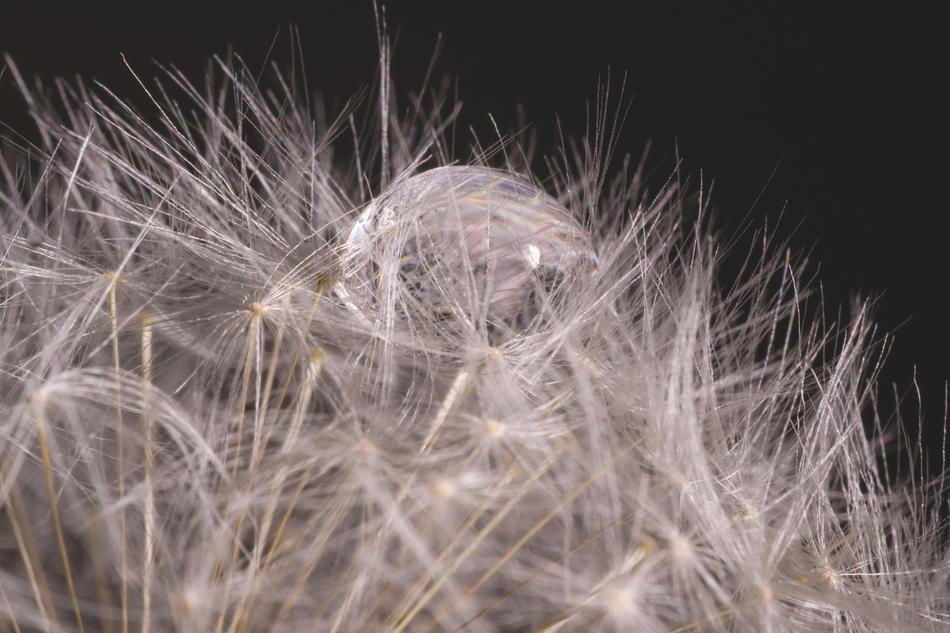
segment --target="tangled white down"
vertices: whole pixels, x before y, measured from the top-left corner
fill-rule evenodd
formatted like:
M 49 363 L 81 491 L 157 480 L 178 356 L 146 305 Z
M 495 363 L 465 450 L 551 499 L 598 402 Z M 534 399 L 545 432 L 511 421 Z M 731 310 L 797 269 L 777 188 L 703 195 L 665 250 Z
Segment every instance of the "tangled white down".
M 651 191 L 631 162 L 615 159 L 606 108 L 599 109 L 593 137 L 545 161 L 513 137 L 458 153 L 446 139 L 456 112 L 437 95 L 398 109 L 388 89 L 376 103 L 350 104 L 330 118 L 283 76 L 261 85 L 239 63 L 219 62 L 203 87 L 173 71 L 143 85 L 153 105 L 141 113 L 107 91 L 60 83 L 55 103 L 24 84 L 38 139 L 0 165 L 0 632 L 498 632 L 933 632 L 950 630 L 945 476 L 892 478 L 894 453 L 867 421 L 876 368 L 871 325 L 861 305 L 843 326 L 821 320 L 800 267 L 767 235 L 734 284 L 717 280 L 718 247 L 706 227 L 704 192 L 691 193 L 675 178 Z

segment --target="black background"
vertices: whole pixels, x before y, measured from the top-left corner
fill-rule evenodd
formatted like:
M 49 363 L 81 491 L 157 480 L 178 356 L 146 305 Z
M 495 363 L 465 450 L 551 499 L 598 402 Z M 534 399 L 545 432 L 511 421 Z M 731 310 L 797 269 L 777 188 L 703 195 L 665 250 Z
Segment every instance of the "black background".
M 610 68 L 615 81 L 625 72 L 633 106 L 620 139 L 620 151 L 638 155 L 650 139 L 657 165 L 668 165 L 679 149 L 687 171 L 713 181 L 718 226 L 728 235 L 748 216 L 755 227 L 782 217 L 779 233 L 798 251 L 809 251 L 829 305 L 846 307 L 852 296 L 876 297 L 876 320 L 896 337 L 882 379 L 907 397 L 900 408 L 913 419 L 917 411 L 914 374 L 921 389 L 931 455 L 939 454 L 950 338 L 945 300 L 950 269 L 947 181 L 950 174 L 950 16 L 940 3 L 887 3 L 877 10 L 868 3 L 734 3 L 632 2 L 499 3 L 473 2 L 389 2 L 385 11 L 395 41 L 394 80 L 418 86 L 442 33 L 438 70 L 457 76 L 466 121 L 486 130 L 489 112 L 508 130 L 515 124 L 515 105 L 521 103 L 543 141 L 553 142 L 557 113 L 565 130 L 581 135 L 598 80 Z M 375 24 L 370 0 L 289 5 L 280 2 L 100 5 L 79 2 L 0 8 L 0 49 L 10 53 L 24 73 L 48 79 L 61 74 L 96 78 L 136 103 L 146 101 L 119 57 L 122 52 L 140 75 L 151 76 L 155 61 L 175 65 L 199 81 L 209 55 L 225 52 L 229 44 L 253 67 L 260 67 L 275 40 L 273 58 L 280 63 L 290 59 L 289 25 L 300 31 L 310 84 L 338 103 L 373 80 L 377 62 Z M 8 74 L 0 82 L 0 121 L 21 131 L 30 125 Z

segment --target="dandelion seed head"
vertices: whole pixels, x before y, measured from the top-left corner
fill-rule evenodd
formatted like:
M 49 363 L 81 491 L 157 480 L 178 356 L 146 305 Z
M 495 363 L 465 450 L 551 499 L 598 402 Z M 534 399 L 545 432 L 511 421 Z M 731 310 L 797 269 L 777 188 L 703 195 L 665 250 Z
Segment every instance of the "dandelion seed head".
M 198 611 L 202 598 L 202 592 L 193 586 L 187 586 L 178 592 L 178 596 L 177 603 L 183 615 L 187 617 L 191 617 Z
M 249 314 L 253 317 L 259 318 L 263 316 L 268 310 L 266 306 L 259 302 L 255 301 L 248 304 L 246 309 Z
M 655 539 L 648 536 L 641 544 L 637 546 L 633 556 L 634 562 L 638 562 L 654 554 L 659 551 L 659 545 Z
M 848 326 L 833 326 L 803 310 L 803 272 L 765 241 L 735 284 L 716 281 L 719 251 L 703 226 L 691 226 L 691 196 L 675 178 L 646 195 L 644 173 L 611 167 L 607 104 L 597 110 L 592 140 L 565 143 L 560 155 L 529 157 L 517 138 L 505 139 L 506 161 L 493 154 L 458 155 L 441 136 L 453 121 L 419 103 L 407 118 L 385 101 L 347 120 L 356 142 L 337 151 L 341 137 L 281 73 L 273 85 L 234 62 L 219 60 L 206 88 L 192 85 L 177 70 L 154 96 L 159 117 L 142 116 L 113 95 L 59 85 L 65 108 L 28 98 L 47 156 L 30 191 L 29 169 L 0 165 L 0 630 L 280 633 L 308 630 L 376 633 L 545 631 L 935 633 L 950 626 L 945 508 L 948 477 L 891 480 L 861 420 L 861 404 L 874 390 L 866 374 L 872 326 L 863 313 Z M 385 132 L 364 123 L 383 113 Z M 365 186 L 389 182 L 374 196 Z
M 695 547 L 689 538 L 678 530 L 674 530 L 667 536 L 670 554 L 672 559 L 679 563 L 686 563 L 692 561 L 695 557 Z
M 688 490 L 690 483 L 688 478 L 684 473 L 677 471 L 673 471 L 670 476 L 672 483 L 675 487 L 682 491 Z
M 365 458 L 372 458 L 377 456 L 379 451 L 378 447 L 368 437 L 360 437 L 356 445 L 356 451 Z
M 431 488 L 432 492 L 436 499 L 443 500 L 448 500 L 455 496 L 458 491 L 456 483 L 452 480 L 448 478 L 440 478 L 432 483 Z
M 494 439 L 500 438 L 505 432 L 505 426 L 496 418 L 489 417 L 484 420 L 484 428 L 485 432 L 489 438 Z
M 635 587 L 628 583 L 619 587 L 610 587 L 603 590 L 601 603 L 605 606 L 612 618 L 619 622 L 628 621 L 636 613 L 638 596 Z
M 842 589 L 843 583 L 842 578 L 838 571 L 832 567 L 828 561 L 822 563 L 822 564 L 818 570 L 819 579 L 828 586 L 837 591 Z
M 312 368 L 318 368 L 322 364 L 324 357 L 324 353 L 320 348 L 314 348 L 310 350 L 310 362 Z
M 41 408 L 49 401 L 50 395 L 49 389 L 45 386 L 40 386 L 31 391 L 28 395 L 27 399 L 30 405 L 39 408 Z

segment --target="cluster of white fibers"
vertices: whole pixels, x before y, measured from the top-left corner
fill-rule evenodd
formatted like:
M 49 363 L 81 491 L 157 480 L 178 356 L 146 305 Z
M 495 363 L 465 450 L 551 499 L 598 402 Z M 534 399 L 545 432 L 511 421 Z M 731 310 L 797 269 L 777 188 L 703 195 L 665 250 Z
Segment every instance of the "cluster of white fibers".
M 171 69 L 161 82 L 143 82 L 153 107 L 140 113 L 106 90 L 57 83 L 55 104 L 11 73 L 24 90 L 41 139 L 24 149 L 33 163 L 3 162 L 0 195 L 0 632 L 454 632 L 935 632 L 950 627 L 943 477 L 891 483 L 881 440 L 867 437 L 863 421 L 875 372 L 864 309 L 845 327 L 830 326 L 805 309 L 801 269 L 768 242 L 729 289 L 716 282 L 717 249 L 702 222 L 685 221 L 704 203 L 671 182 L 651 193 L 623 160 L 612 179 L 604 174 L 613 144 L 603 101 L 592 138 L 544 163 L 510 138 L 456 161 L 447 139 L 456 110 L 437 92 L 396 108 L 385 71 L 377 105 L 348 105 L 332 120 L 277 74 L 266 91 L 238 62 L 218 62 L 199 88 Z M 527 175 L 532 163 L 550 165 L 543 179 Z

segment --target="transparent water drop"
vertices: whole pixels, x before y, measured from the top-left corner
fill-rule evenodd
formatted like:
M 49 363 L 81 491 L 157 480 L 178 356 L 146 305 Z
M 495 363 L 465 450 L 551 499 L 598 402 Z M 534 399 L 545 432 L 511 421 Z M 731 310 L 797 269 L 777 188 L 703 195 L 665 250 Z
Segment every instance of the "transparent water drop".
M 338 288 L 338 294 L 353 308 L 365 314 L 367 310 L 398 306 L 398 314 L 422 313 L 436 318 L 484 318 L 496 330 L 518 331 L 526 327 L 548 308 L 555 308 L 565 291 L 587 280 L 596 272 L 597 259 L 588 234 L 568 210 L 540 189 L 505 172 L 478 166 L 439 167 L 399 181 L 368 205 L 353 224 L 345 246 L 345 280 Z

